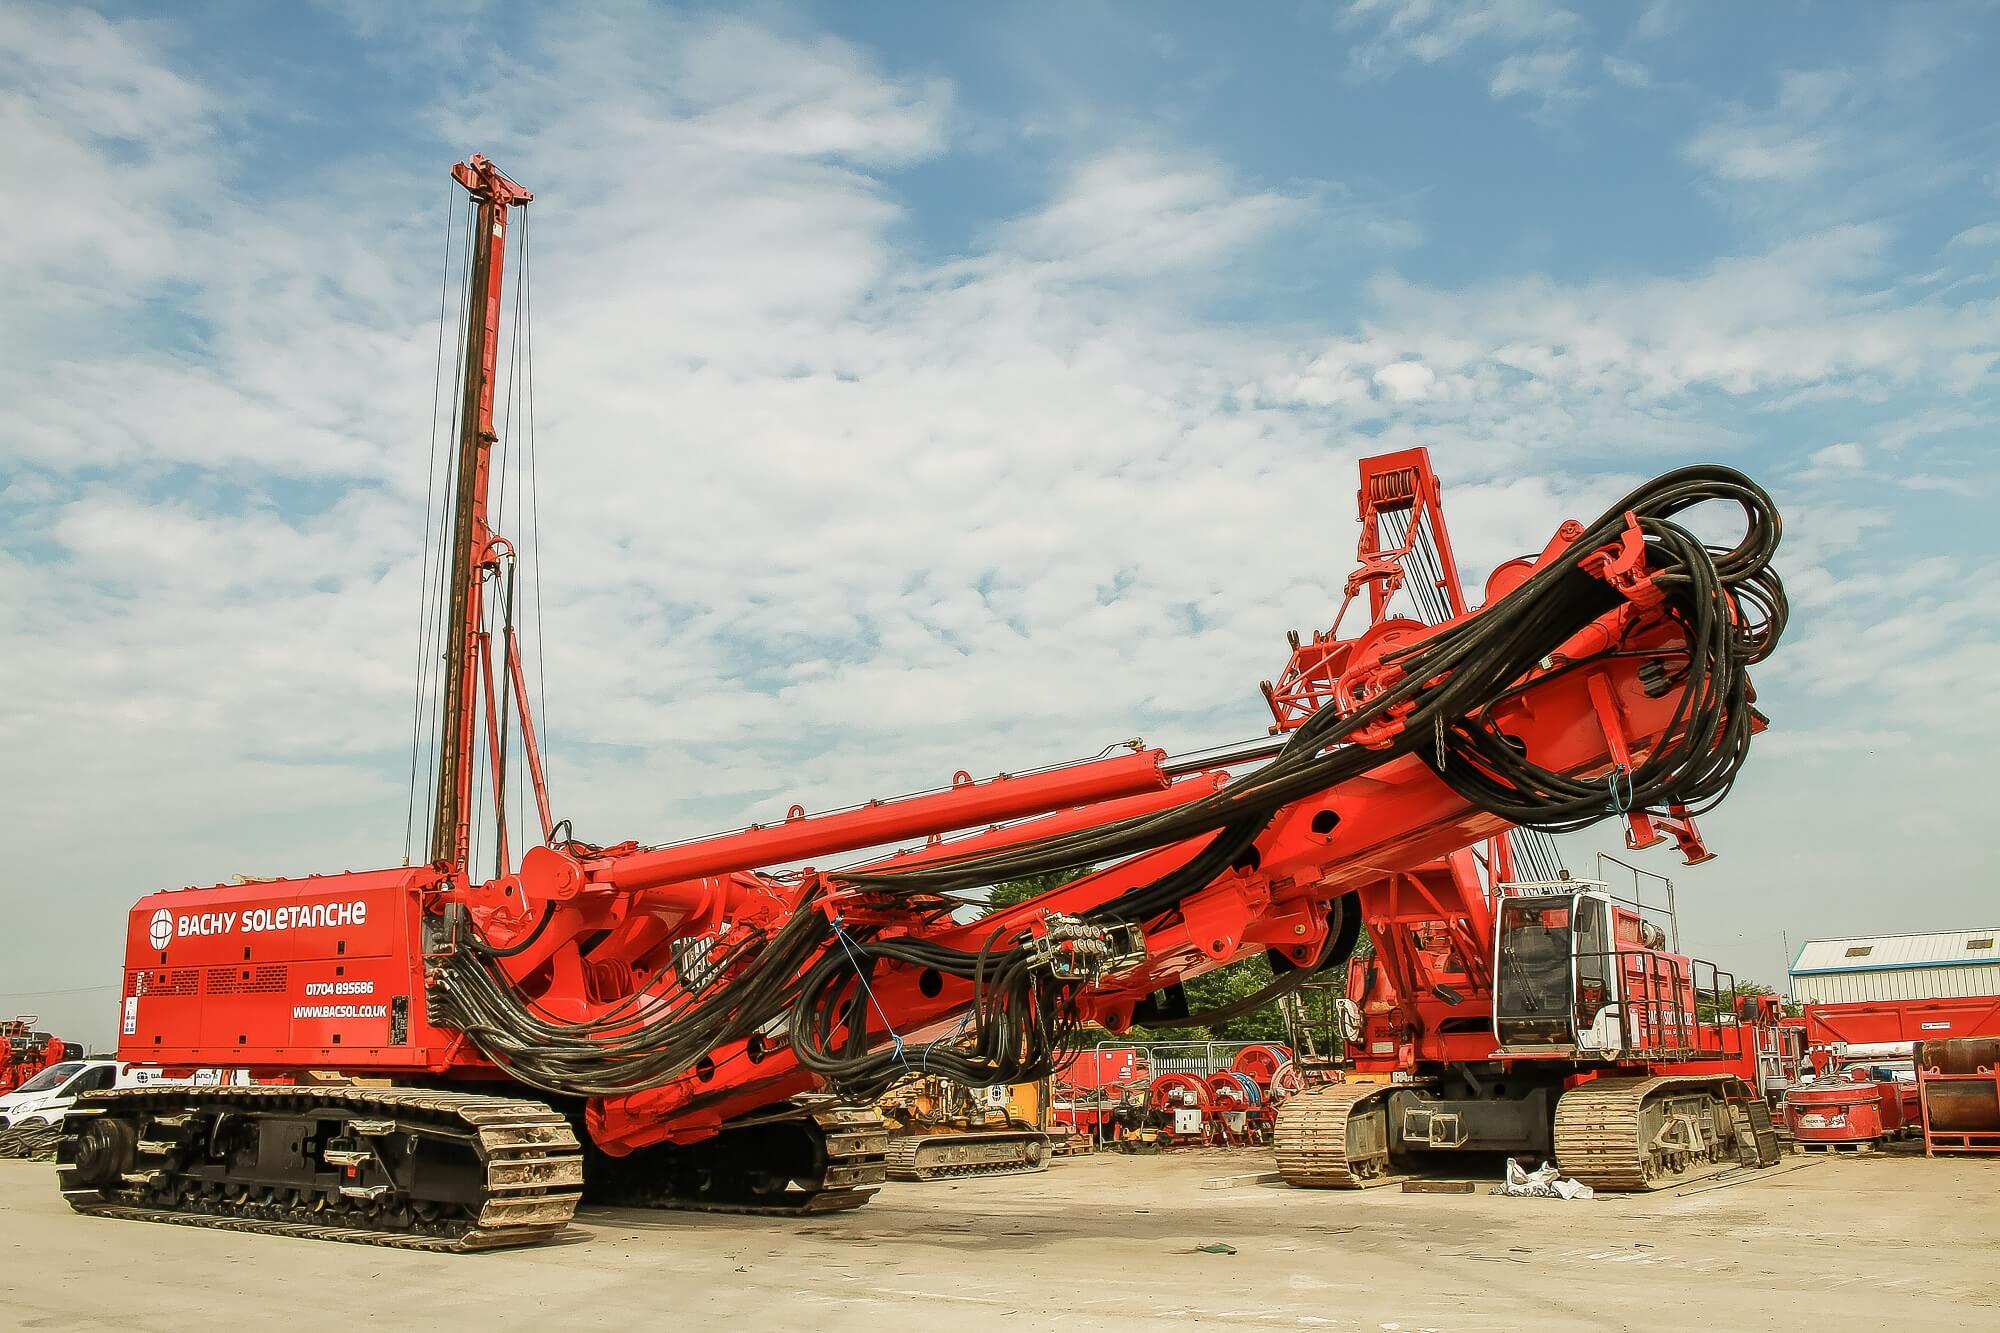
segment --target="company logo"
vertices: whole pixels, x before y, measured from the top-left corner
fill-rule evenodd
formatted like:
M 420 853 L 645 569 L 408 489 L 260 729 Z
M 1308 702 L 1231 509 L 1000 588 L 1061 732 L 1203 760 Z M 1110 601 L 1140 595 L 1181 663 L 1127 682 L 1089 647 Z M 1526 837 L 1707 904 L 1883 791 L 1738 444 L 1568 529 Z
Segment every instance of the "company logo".
M 164 949 L 174 936 L 174 923 L 172 914 L 168 908 L 159 908 L 152 916 L 149 925 L 149 939 L 154 949 Z
M 366 925 L 368 904 L 363 899 L 345 902 L 322 902 L 243 910 L 226 910 L 184 915 L 174 919 L 171 924 L 172 933 L 179 938 L 217 936 L 236 932 L 253 933 L 347 926 L 357 927 Z M 156 915 L 153 928 L 157 941 L 161 927 Z

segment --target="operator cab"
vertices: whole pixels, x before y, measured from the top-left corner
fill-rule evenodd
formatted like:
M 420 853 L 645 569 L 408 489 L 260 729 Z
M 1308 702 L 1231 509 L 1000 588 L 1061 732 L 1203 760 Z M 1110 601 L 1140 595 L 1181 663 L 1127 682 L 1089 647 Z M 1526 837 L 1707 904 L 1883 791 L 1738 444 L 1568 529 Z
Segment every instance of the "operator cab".
M 1654 953 L 1665 947 L 1665 932 L 1639 912 L 1617 902 L 1602 881 L 1565 879 L 1501 885 L 1495 931 L 1494 1025 L 1502 1053 L 1616 1056 L 1629 1046 L 1620 960 L 1635 952 Z

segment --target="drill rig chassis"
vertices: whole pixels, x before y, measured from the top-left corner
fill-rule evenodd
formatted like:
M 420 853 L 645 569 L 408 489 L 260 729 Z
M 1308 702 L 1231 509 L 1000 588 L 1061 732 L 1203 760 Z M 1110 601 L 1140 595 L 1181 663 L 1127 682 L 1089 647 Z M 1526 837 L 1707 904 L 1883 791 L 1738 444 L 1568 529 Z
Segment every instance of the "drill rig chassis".
M 1759 1081 L 1759 1054 L 1778 1013 L 1768 998 L 1742 995 L 1728 973 L 1667 949 L 1668 932 L 1639 899 L 1615 896 L 1603 882 L 1570 879 L 1483 887 L 1468 856 L 1456 855 L 1360 894 L 1374 952 L 1347 967 L 1345 1063 L 1364 1079 L 1312 1090 L 1283 1107 L 1275 1130 L 1281 1171 L 1289 1184 L 1320 1188 L 1363 1188 L 1477 1153 L 1533 1156 L 1600 1190 L 1640 1191 L 1740 1165 L 1769 1166 L 1777 1160 L 1777 1138 Z
M 1472 1070 L 1459 1070 L 1431 1085 L 1345 1083 L 1309 1089 L 1281 1109 L 1274 1134 L 1279 1168 L 1285 1183 L 1304 1188 L 1364 1189 L 1390 1184 L 1463 1159 L 1433 1148 L 1443 1133 L 1454 1147 L 1473 1141 L 1481 1151 L 1551 1155 L 1566 1175 L 1605 1192 L 1643 1192 L 1741 1166 L 1774 1166 L 1780 1153 L 1768 1106 L 1736 1075 L 1620 1076 L 1593 1078 L 1565 1091 L 1561 1076 L 1494 1094 L 1516 1076 L 1497 1066 L 1484 1071 L 1490 1081 L 1473 1087 L 1463 1081 Z M 1426 1136 L 1422 1141 L 1406 1138 L 1401 1129 L 1414 1123 Z
M 245 1068 L 265 1086 L 105 1092 L 78 1101 L 59 1152 L 61 1187 L 74 1208 L 102 1215 L 455 1251 L 547 1239 L 582 1199 L 774 1215 L 808 1215 L 862 1204 L 887 1173 L 887 1135 L 867 1103 L 917 1069 L 969 1087 L 1038 1081 L 1058 1072 L 1086 1029 L 1193 1023 L 1181 982 L 1262 951 L 1277 976 L 1252 1008 L 1343 962 L 1355 939 L 1349 901 L 1370 886 L 1523 824 L 1562 832 L 1604 819 L 1607 779 L 1636 846 L 1693 838 L 1687 812 L 1723 798 L 1761 727 L 1747 671 L 1774 648 L 1784 621 L 1776 510 L 1754 482 L 1723 466 L 1684 468 L 1637 489 L 1591 524 L 1567 522 L 1541 552 L 1499 566 L 1482 605 L 1429 625 L 1388 614 L 1400 554 L 1367 536 L 1341 612 L 1367 588 L 1372 623 L 1356 637 L 1314 633 L 1266 690 L 1272 738 L 1179 760 L 1140 743 L 1085 761 L 976 781 L 965 771 L 937 790 L 665 845 L 587 843 L 551 816 L 513 619 L 513 547 L 487 523 L 507 216 L 532 197 L 477 155 L 453 171 L 472 199 L 460 429 L 445 488 L 435 806 L 428 860 L 398 868 L 152 893 L 129 916 L 119 1058 L 167 1070 Z M 1365 463 L 1361 511 L 1437 516 L 1437 487 L 1422 449 Z M 505 791 L 513 742 L 533 783 L 541 843 L 510 856 Z M 1089 869 L 1056 889 L 970 922 L 953 914 L 998 882 Z M 1746 526 L 1736 547 L 1704 546 L 1675 516 L 1708 500 L 1737 506 Z M 493 874 L 473 868 L 481 736 L 491 791 Z

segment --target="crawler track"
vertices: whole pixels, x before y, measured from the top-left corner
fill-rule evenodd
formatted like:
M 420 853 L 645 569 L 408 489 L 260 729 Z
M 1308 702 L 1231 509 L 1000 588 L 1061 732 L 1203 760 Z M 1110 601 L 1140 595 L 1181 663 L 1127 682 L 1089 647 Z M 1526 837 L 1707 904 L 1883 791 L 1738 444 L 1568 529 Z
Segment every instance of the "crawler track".
M 1639 1192 L 1679 1184 L 1741 1166 L 1769 1166 L 1777 1161 L 1776 1137 L 1767 1111 L 1737 1080 L 1698 1076 L 1599 1078 L 1570 1090 L 1558 1101 L 1554 1125 L 1556 1159 L 1564 1174 L 1602 1191 Z
M 1310 1090 L 1290 1098 L 1278 1111 L 1273 1134 L 1279 1171 L 1286 1184 L 1302 1187 L 1360 1189 L 1389 1184 L 1397 1177 L 1388 1153 L 1387 1106 L 1388 1085 L 1339 1084 Z
M 74 1210 L 95 1216 L 434 1251 L 471 1251 L 542 1242 L 566 1229 L 580 1196 L 583 1162 L 574 1132 L 555 1110 L 531 1100 L 424 1090 L 338 1086 L 132 1089 L 92 1094 L 69 1112 L 58 1158 L 61 1189 Z
M 683 1147 L 667 1146 L 645 1149 L 622 1158 L 594 1156 L 586 1195 L 592 1204 L 779 1217 L 809 1216 L 852 1209 L 867 1203 L 885 1179 L 888 1131 L 873 1108 L 844 1106 L 822 1098 L 795 1102 L 795 1115 L 758 1119 L 760 1123 L 728 1129 L 713 1139 Z
M 1034 1130 L 994 1131 L 906 1135 L 890 1141 L 886 1162 L 888 1179 L 906 1181 L 1029 1173 L 1047 1169 L 1052 1150 L 1048 1136 Z

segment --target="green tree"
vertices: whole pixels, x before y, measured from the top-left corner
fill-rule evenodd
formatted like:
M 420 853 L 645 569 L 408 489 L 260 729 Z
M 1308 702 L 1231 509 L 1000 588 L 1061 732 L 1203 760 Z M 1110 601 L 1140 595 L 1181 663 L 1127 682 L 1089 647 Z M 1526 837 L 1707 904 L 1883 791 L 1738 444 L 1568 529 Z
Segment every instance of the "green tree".
M 1261 952 L 1188 981 L 1185 986 L 1190 1012 L 1197 1013 L 1221 1008 L 1246 998 L 1274 980 L 1268 959 Z M 1286 1031 L 1275 1003 L 1214 1025 L 1152 1029 L 1136 1025 L 1124 1035 L 1134 1040 L 1239 1041 L 1283 1041 Z M 989 893 L 988 914 L 1036 897 L 1093 871 L 1091 866 L 1008 881 L 993 886 Z
M 1019 904 L 1091 873 L 1094 867 L 1085 866 L 1002 882 L 991 887 L 989 891 L 987 914 Z
M 1770 995 L 1778 993 L 1773 988 L 1755 980 L 1745 979 L 1734 982 L 1734 991 L 1721 991 L 1717 996 L 1701 995 L 1697 1001 L 1697 1020 L 1703 1022 L 1712 1022 L 1721 1014 L 1734 1013 L 1734 997 Z M 1789 1016 L 1798 1016 L 1802 1011 L 1799 1005 L 1786 1003 L 1782 1011 Z
M 1185 984 L 1190 1011 L 1197 1014 L 1239 1002 L 1273 982 L 1274 974 L 1267 957 L 1259 953 L 1198 977 Z M 1211 1039 L 1229 1041 L 1283 1041 L 1286 1034 L 1282 1017 L 1274 1001 L 1252 1011 L 1193 1031 L 1205 1032 Z

